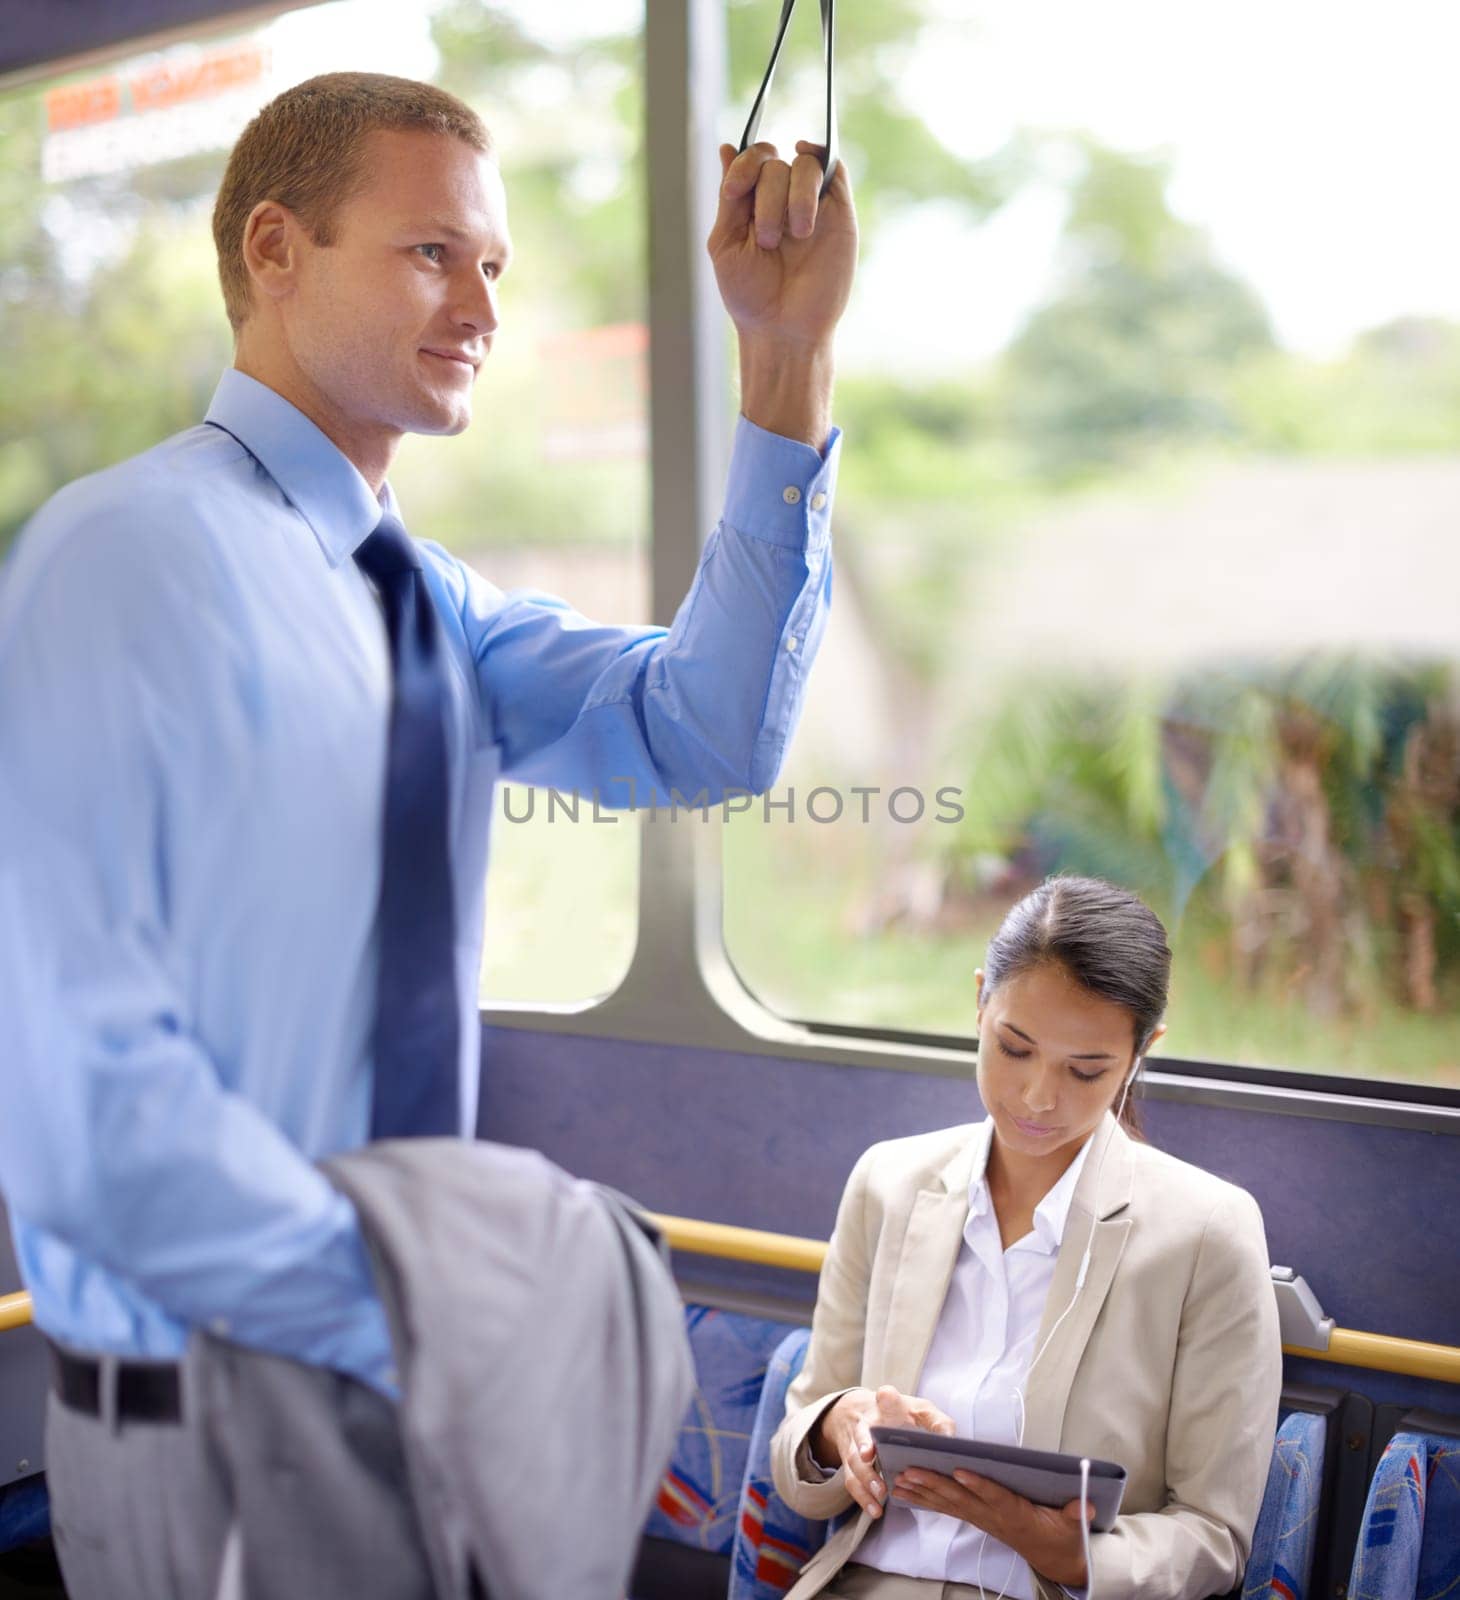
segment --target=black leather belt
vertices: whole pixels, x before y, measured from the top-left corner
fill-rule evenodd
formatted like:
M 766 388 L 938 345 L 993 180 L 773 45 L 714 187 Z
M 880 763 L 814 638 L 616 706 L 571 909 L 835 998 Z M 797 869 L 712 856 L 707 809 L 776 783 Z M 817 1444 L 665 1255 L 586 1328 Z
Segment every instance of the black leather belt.
M 116 1417 L 119 1422 L 179 1423 L 182 1416 L 180 1367 L 174 1363 L 116 1361 Z M 58 1397 L 68 1408 L 93 1417 L 102 1417 L 102 1363 L 95 1359 L 75 1356 L 50 1344 L 53 1384 Z

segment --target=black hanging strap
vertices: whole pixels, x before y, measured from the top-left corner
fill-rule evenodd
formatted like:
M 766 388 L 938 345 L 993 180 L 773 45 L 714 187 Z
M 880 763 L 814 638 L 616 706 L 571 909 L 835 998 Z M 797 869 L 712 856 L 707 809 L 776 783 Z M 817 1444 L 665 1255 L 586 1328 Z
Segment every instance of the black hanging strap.
M 838 160 L 838 137 L 836 112 L 834 66 L 835 44 L 834 0 L 820 0 L 826 87 L 826 119 L 824 175 L 820 193 L 824 195 L 834 176 Z M 768 66 L 751 111 L 739 148 L 742 152 L 756 139 L 764 107 L 773 79 L 796 0 L 783 0 L 781 15 Z

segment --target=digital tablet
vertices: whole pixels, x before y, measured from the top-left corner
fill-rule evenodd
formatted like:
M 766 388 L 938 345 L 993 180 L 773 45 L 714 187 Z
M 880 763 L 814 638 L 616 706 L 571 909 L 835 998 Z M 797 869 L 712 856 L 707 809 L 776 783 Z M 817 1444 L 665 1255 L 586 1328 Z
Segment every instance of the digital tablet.
M 937 1434 L 924 1430 L 874 1426 L 869 1430 L 878 1448 L 880 1470 L 890 1494 L 897 1475 L 909 1467 L 950 1475 L 956 1470 L 964 1470 L 999 1484 L 1042 1506 L 1060 1507 L 1080 1497 L 1082 1457 Z M 1114 1462 L 1090 1458 L 1088 1497 L 1096 1512 L 1092 1529 L 1105 1532 L 1114 1522 L 1122 1500 L 1127 1476 L 1125 1469 Z

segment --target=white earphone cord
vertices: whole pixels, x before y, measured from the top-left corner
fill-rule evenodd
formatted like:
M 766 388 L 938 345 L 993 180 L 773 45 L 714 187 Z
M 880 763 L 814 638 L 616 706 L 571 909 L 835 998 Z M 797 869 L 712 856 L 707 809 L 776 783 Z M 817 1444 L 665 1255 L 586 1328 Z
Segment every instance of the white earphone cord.
M 1091 1260 L 1095 1231 L 1095 1219 L 1092 1215 L 1089 1233 L 1076 1278 L 1075 1289 L 1068 1304 L 1040 1345 L 1026 1372 L 1025 1385 L 1058 1330 L 1075 1306 L 1085 1282 Z M 1089 1492 L 1090 1460 L 1082 1457 L 1080 1499 L 1081 1537 L 1086 1569 L 1085 1600 L 1093 1600 L 1095 1595 L 1090 1540 Z M 1114 1117 L 1118 1125 L 1132 1084 L 1141 1064 L 1141 1057 L 1138 1053 L 1121 1092 Z M 1026 1413 L 1023 1390 L 1017 1387 L 1013 1392 L 1017 1407 L 1016 1443 L 1022 1447 Z M 1092 1190 L 1097 1194 L 1105 1160 L 1111 1142 L 1107 1139 L 1100 1158 Z M 981 1570 L 986 1539 L 980 1543 L 975 1583 L 982 1589 Z M 999 1593 L 997 1600 L 1005 1600 L 1012 1572 Z
M 1096 1220 L 1092 1213 L 1087 1241 L 1076 1276 L 1075 1290 L 1068 1304 L 1040 1345 L 1026 1372 L 1025 1383 L 1044 1354 L 1057 1331 L 1073 1309 L 1086 1280 L 1092 1257 Z M 1123 1088 L 1116 1107 L 1115 1119 L 1118 1126 L 1133 1081 L 1141 1065 L 1141 1057 L 1137 1055 Z M 1098 1193 L 1104 1163 L 1110 1147 L 1111 1140 L 1107 1139 L 1101 1155 L 1092 1189 L 1092 1193 Z M 1020 1394 L 1021 1405 L 1018 1443 L 1022 1445 L 1023 1421 L 1022 1394 Z

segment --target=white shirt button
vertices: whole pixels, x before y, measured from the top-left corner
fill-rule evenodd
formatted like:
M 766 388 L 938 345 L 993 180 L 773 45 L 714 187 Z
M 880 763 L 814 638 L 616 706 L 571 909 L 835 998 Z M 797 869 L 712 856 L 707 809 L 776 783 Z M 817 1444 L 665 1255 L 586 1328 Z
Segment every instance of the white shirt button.
M 797 636 L 791 635 L 786 639 L 786 650 L 793 653 L 798 649 L 799 643 Z
M 783 501 L 789 505 L 795 505 L 799 503 L 802 497 L 800 489 L 793 485 L 783 488 Z
M 821 511 L 826 506 L 827 500 L 826 493 L 818 491 L 812 497 L 810 503 L 811 509 L 815 511 Z
M 228 1318 L 221 1316 L 211 1319 L 210 1326 L 211 1330 L 216 1336 L 225 1337 L 231 1332 L 231 1324 Z

